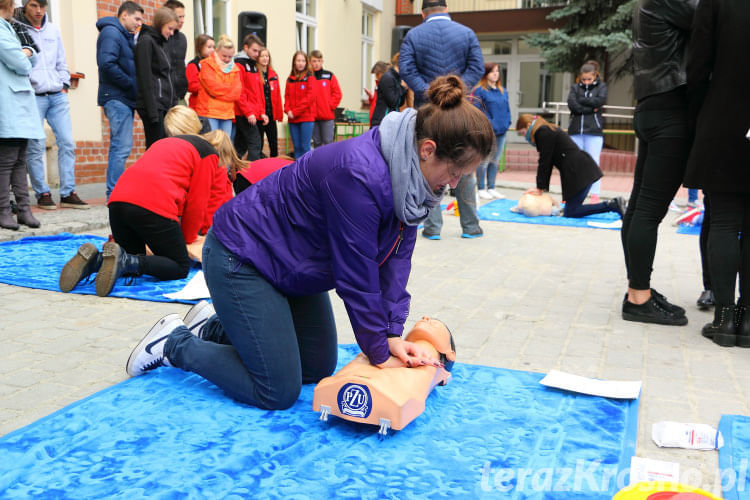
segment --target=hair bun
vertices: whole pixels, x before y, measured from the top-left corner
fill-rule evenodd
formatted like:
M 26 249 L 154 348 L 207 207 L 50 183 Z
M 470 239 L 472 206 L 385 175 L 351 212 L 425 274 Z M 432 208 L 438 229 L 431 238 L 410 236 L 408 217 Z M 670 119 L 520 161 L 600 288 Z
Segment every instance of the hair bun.
M 428 96 L 431 103 L 443 109 L 448 109 L 459 105 L 464 98 L 466 93 L 465 86 L 460 78 L 455 75 L 448 75 L 436 78 L 430 85 L 428 92 Z
M 228 41 L 231 43 L 232 41 L 228 34 L 221 34 L 219 38 L 220 41 Z

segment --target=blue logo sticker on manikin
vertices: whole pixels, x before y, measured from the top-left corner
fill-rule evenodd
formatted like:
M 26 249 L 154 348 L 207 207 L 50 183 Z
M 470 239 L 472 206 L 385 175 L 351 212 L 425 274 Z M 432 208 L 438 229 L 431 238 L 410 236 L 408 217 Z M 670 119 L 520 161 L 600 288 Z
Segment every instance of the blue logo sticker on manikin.
M 358 384 L 348 383 L 341 388 L 338 393 L 337 400 L 340 412 L 344 415 L 361 418 L 366 418 L 370 415 L 372 407 L 372 400 L 368 386 Z

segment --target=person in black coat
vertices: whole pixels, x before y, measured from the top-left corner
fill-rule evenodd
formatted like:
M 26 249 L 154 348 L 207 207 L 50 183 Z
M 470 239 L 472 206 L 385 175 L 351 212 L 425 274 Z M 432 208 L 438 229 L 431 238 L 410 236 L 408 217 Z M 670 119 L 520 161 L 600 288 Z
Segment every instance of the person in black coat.
M 173 35 L 169 39 L 167 45 L 170 58 L 173 85 L 177 101 L 183 100 L 188 90 L 188 83 L 186 75 L 186 64 L 187 40 L 185 35 L 180 31 L 184 23 L 185 15 L 185 7 L 183 3 L 178 0 L 166 0 L 164 7 L 172 9 L 178 17 L 178 23 Z
M 399 111 L 400 107 L 404 104 L 408 90 L 407 86 L 401 79 L 398 68 L 398 63 L 399 53 L 395 54 L 391 62 L 392 65 L 380 78 L 376 92 L 377 98 L 371 121 L 371 126 L 378 126 L 388 112 L 395 111 Z
M 136 77 L 138 89 L 136 108 L 143 123 L 147 148 L 156 141 L 165 137 L 165 133 L 163 123 L 166 112 L 177 103 L 171 71 L 171 63 L 166 42 L 172 35 L 178 24 L 177 17 L 174 11 L 168 8 L 160 8 L 155 10 L 152 26 L 142 25 L 135 52 Z
M 592 184 L 603 176 L 602 171 L 591 157 L 577 146 L 566 132 L 539 117 L 528 114 L 520 114 L 516 126 L 517 133 L 526 137 L 527 141 L 536 147 L 539 154 L 539 161 L 536 180 L 537 188 L 526 190 L 526 193 L 537 195 L 549 190 L 549 184 L 553 166 L 560 171 L 563 197 L 565 201 L 564 217 L 578 218 L 593 214 L 608 212 L 615 212 L 622 216 L 625 210 L 625 201 L 619 197 L 609 201 L 583 205 L 584 201 Z
M 710 199 L 711 221 L 708 238 L 708 260 L 715 303 L 714 322 L 703 326 L 702 334 L 720 345 L 750 347 L 750 270 L 750 244 L 744 243 L 744 236 L 750 234 L 750 114 L 750 95 L 747 91 L 747 83 L 750 79 L 750 57 L 746 54 L 750 43 L 750 4 L 745 0 L 701 0 L 695 14 L 688 51 L 687 76 L 690 117 L 695 123 L 695 136 L 687 167 L 684 184 L 689 187 L 703 189 Z M 735 307 L 735 288 L 738 269 L 740 273 L 740 297 Z

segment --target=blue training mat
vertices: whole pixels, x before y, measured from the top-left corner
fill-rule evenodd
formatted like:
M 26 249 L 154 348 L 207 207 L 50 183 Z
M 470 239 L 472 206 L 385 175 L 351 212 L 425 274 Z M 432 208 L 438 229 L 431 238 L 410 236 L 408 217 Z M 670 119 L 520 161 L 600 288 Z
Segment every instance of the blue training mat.
M 702 224 L 679 224 L 677 231 L 678 234 L 695 235 L 700 235 Z
M 14 241 L 0 243 L 0 283 L 43 290 L 60 291 L 58 283 L 60 272 L 67 261 L 75 255 L 80 245 L 87 242 L 95 244 L 100 250 L 108 238 L 90 235 L 76 235 L 69 233 L 61 233 L 53 236 L 33 236 Z M 167 298 L 163 294 L 176 292 L 182 289 L 200 268 L 193 268 L 184 280 L 160 281 L 150 276 L 140 276 L 130 285 L 124 284 L 128 278 L 119 278 L 109 296 L 159 302 L 171 302 L 194 303 L 198 301 L 176 300 Z M 95 285 L 93 279 L 86 283 L 85 281 L 78 284 L 71 293 L 95 295 Z
M 544 216 L 530 217 L 512 212 L 511 208 L 517 205 L 518 200 L 504 199 L 498 199 L 485 204 L 478 209 L 478 215 L 479 219 L 484 220 L 507 222 L 575 227 L 598 228 L 588 225 L 588 222 L 595 222 L 608 224 L 620 219 L 619 215 L 613 212 L 609 212 L 587 216 L 582 218 L 570 218 L 558 216 Z M 602 228 L 619 230 L 621 228 Z
M 332 416 L 324 423 L 312 409 L 313 385 L 304 386 L 298 402 L 287 411 L 266 411 L 236 403 L 203 378 L 172 368 L 161 368 L 147 375 L 122 382 L 0 438 L 0 495 L 4 498 L 50 497 L 59 498 L 267 498 L 432 498 L 436 497 L 491 498 L 608 499 L 629 480 L 625 471 L 635 450 L 638 402 L 572 394 L 539 385 L 542 374 L 456 363 L 453 380 L 444 387 L 436 387 L 428 398 L 425 412 L 401 431 L 390 431 L 387 438 L 379 440 L 376 426 L 352 423 Z M 356 345 L 339 346 L 339 369 L 359 351 Z
M 745 500 L 750 499 L 750 417 L 737 415 L 722 415 L 718 428 L 724 439 L 724 446 L 719 449 L 719 468 L 721 472 L 722 484 L 722 492 L 725 500 Z

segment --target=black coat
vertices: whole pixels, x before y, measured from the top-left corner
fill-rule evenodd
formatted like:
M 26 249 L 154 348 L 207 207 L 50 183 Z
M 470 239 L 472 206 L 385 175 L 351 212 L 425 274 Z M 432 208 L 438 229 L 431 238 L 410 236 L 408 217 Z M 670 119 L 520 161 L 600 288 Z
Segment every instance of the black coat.
M 536 180 L 537 188 L 545 191 L 549 190 L 550 179 L 553 167 L 557 167 L 560 173 L 563 198 L 568 199 L 577 194 L 603 176 L 602 171 L 590 155 L 579 148 L 565 131 L 559 128 L 551 129 L 546 126 L 541 126 L 535 133 L 536 148 L 539 153 L 539 161 Z
M 695 136 L 686 172 L 685 185 L 694 188 L 700 188 L 708 191 L 750 193 L 750 139 L 745 137 L 750 127 L 750 94 L 747 88 L 750 77 L 750 2 L 746 0 L 701 0 L 695 17 L 688 55 L 688 92 L 691 114 L 697 119 Z
M 603 136 L 603 126 L 602 107 L 606 102 L 608 93 L 606 84 L 597 77 L 591 85 L 585 85 L 580 82 L 571 87 L 567 102 L 571 113 L 568 134 L 573 135 L 581 134 Z
M 185 62 L 187 47 L 187 40 L 184 34 L 177 30 L 174 33 L 168 40 L 167 45 L 170 57 L 170 61 L 172 68 L 172 78 L 176 98 L 179 102 L 187 94 L 188 84 L 185 70 L 186 66 Z
M 371 121 L 372 126 L 379 125 L 382 120 L 388 112 L 394 111 L 398 111 L 403 104 L 407 91 L 401 84 L 401 78 L 398 72 L 394 68 L 390 68 L 387 72 L 382 75 L 379 81 L 377 91 L 377 98 Z
M 177 103 L 172 79 L 170 58 L 168 54 L 167 41 L 157 30 L 150 26 L 143 24 L 135 50 L 136 75 L 138 90 L 138 94 L 136 102 L 136 108 L 144 111 L 150 122 L 154 123 L 159 121 L 160 112 L 165 112 Z

